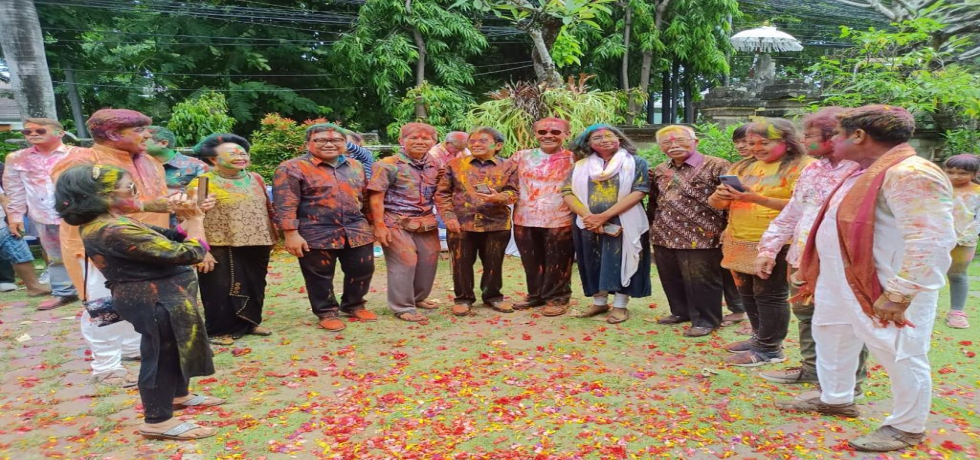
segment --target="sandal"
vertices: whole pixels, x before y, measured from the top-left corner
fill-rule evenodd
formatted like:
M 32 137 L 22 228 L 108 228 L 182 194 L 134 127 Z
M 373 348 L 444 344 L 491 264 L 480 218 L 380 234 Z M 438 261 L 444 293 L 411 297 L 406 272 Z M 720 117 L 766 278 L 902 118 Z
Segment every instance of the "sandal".
M 409 322 L 414 322 L 423 323 L 428 322 L 428 318 L 425 316 L 415 312 L 404 312 L 395 314 L 395 317 L 401 320 Z
M 432 301 L 428 300 L 423 300 L 416 303 L 416 307 L 419 308 L 429 310 L 434 310 L 439 308 L 438 304 Z
M 114 371 L 104 376 L 97 377 L 95 378 L 96 382 L 101 384 L 123 388 L 131 388 L 137 386 L 138 382 L 138 378 L 125 370 Z
M 192 397 L 179 403 L 175 401 L 173 404 L 173 410 L 181 410 L 192 407 L 207 407 L 221 405 L 225 403 L 225 400 L 216 397 L 200 395 L 193 395 Z
M 211 344 L 223 346 L 229 346 L 235 344 L 235 339 L 230 336 L 225 335 L 223 336 L 210 337 L 209 340 Z
M 742 312 L 743 313 L 731 313 L 723 317 L 723 321 L 720 323 L 720 327 L 725 327 L 745 321 L 747 317 L 746 313 Z
M 247 333 L 251 335 L 264 336 L 270 336 L 274 333 L 271 329 L 261 326 L 255 326 Z
M 195 440 L 213 436 L 217 433 L 213 428 L 201 426 L 191 422 L 182 422 L 163 432 L 152 432 L 142 429 L 138 433 L 147 439 L 156 440 Z

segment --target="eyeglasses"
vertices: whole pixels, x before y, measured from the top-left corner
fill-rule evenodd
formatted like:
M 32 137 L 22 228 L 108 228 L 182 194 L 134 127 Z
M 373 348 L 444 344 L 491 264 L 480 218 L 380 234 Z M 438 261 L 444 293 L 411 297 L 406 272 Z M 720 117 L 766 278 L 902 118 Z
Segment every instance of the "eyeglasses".
M 607 133 L 600 136 L 594 136 L 589 138 L 589 142 L 597 142 L 607 140 L 618 140 L 618 137 L 613 134 L 609 133 Z
M 497 141 L 490 139 L 469 139 L 468 142 L 470 144 L 475 144 L 479 145 L 486 144 L 494 144 L 498 143 Z
M 131 192 L 133 196 L 138 196 L 139 192 L 135 182 L 131 182 L 128 187 L 118 188 L 117 188 L 113 191 L 118 191 L 123 192 L 127 191 Z
M 658 144 L 663 147 L 667 147 L 673 144 L 682 145 L 688 145 L 692 143 L 694 139 L 686 138 L 677 138 L 663 141 L 659 141 Z
M 547 130 L 541 129 L 543 130 L 537 130 L 536 132 L 537 134 L 542 136 L 550 134 L 556 136 L 564 134 L 565 132 L 557 129 Z
M 42 135 L 47 134 L 48 131 L 44 128 L 40 128 L 32 130 L 33 129 L 31 129 L 26 128 L 21 130 L 21 133 L 26 136 L 34 135 L 34 134 L 38 135 Z
M 336 144 L 346 144 L 346 138 L 334 138 L 324 139 L 312 139 L 311 142 L 318 146 L 324 146 L 329 143 Z

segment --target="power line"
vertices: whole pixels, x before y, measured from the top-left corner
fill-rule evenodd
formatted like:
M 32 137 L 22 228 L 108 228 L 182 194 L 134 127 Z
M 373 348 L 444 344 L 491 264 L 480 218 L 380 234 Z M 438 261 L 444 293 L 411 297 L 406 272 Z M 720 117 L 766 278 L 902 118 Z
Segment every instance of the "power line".
M 363 89 L 363 87 L 316 88 L 295 88 L 265 89 L 233 89 L 211 88 L 177 88 L 159 87 L 128 85 L 121 85 L 90 83 L 72 83 L 61 81 L 54 81 L 51 83 L 70 85 L 110 88 L 119 88 L 149 90 L 156 92 L 177 91 L 200 91 L 204 90 L 218 92 L 256 92 L 260 93 L 267 92 L 282 92 L 335 91 L 344 90 Z
M 152 76 L 190 76 L 213 77 L 314 77 L 337 76 L 342 74 L 329 73 L 315 74 L 306 73 L 290 74 L 247 74 L 225 73 L 185 73 L 157 72 L 149 70 L 134 70 L 126 72 L 122 72 L 118 69 L 114 70 L 104 69 L 71 69 L 77 73 L 86 73 L 109 74 L 117 75 L 121 73 L 137 73 L 144 72 Z M 518 62 L 511 62 L 473 66 L 473 68 L 482 68 L 524 64 L 530 63 L 534 61 L 522 61 Z M 49 70 L 63 71 L 67 69 L 57 67 L 51 67 Z M 474 76 L 490 73 L 499 72 L 499 71 L 474 74 Z

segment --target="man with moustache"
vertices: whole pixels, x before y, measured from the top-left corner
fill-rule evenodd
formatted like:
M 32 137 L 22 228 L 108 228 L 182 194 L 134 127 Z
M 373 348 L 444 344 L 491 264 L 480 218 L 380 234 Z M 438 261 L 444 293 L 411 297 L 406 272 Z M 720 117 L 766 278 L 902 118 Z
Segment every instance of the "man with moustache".
M 697 151 L 698 139 L 693 129 L 678 124 L 661 128 L 656 134 L 659 147 L 670 159 L 652 169 L 651 212 L 652 218 L 650 234 L 657 271 L 672 314 L 658 320 L 658 324 L 677 324 L 690 321 L 692 325 L 683 332 L 686 337 L 700 337 L 708 335 L 720 326 L 722 319 L 723 275 L 720 267 L 722 257 L 720 237 L 727 223 L 726 212 L 709 207 L 707 200 L 720 183 L 719 176 L 726 174 L 731 165 L 727 160 L 704 155 Z
M 434 211 L 434 199 L 440 168 L 435 158 L 428 153 L 436 142 L 437 134 L 432 126 L 422 123 L 409 123 L 401 127 L 399 141 L 401 148 L 397 154 L 375 162 L 368 188 L 375 238 L 382 246 L 387 266 L 387 299 L 389 307 L 399 319 L 410 322 L 427 322 L 427 316 L 418 313 L 418 309 L 437 309 L 437 305 L 427 299 L 434 283 L 440 246 L 437 223 Z
M 324 123 L 310 126 L 306 131 L 308 155 L 282 162 L 274 174 L 273 189 L 276 225 L 285 233 L 285 249 L 298 258 L 313 312 L 318 318 L 319 327 L 331 332 L 339 332 L 347 327 L 338 314 L 343 313 L 365 322 L 376 321 L 376 315 L 365 308 L 365 299 L 374 271 L 373 243 L 375 239 L 364 211 L 366 207 L 364 198 L 367 179 L 364 164 L 347 156 L 345 146 L 347 131 L 337 125 Z M 338 261 L 344 274 L 343 294 L 339 304 L 333 286 L 335 270 Z
M 514 209 L 514 238 L 521 256 L 527 282 L 527 295 L 524 301 L 515 303 L 513 307 L 519 310 L 543 306 L 541 314 L 545 316 L 561 316 L 568 312 L 571 293 L 571 268 L 574 256 L 572 229 L 574 215 L 563 199 L 561 188 L 574 166 L 574 154 L 563 146 L 570 129 L 568 121 L 557 118 L 545 118 L 534 123 L 533 130 L 540 147 L 516 152 L 509 160 L 516 165 L 519 188 L 519 196 Z

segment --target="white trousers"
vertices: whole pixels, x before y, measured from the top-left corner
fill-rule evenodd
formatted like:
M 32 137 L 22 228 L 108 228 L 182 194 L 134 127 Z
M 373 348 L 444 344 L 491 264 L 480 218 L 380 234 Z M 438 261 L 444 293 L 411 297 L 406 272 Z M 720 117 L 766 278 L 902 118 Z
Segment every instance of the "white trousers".
M 136 357 L 140 356 L 141 335 L 135 331 L 132 324 L 127 321 L 122 321 L 102 327 L 93 323 L 86 309 L 81 317 L 80 326 L 81 332 L 92 353 L 91 367 L 93 371 L 93 375 L 97 377 L 103 374 L 125 369 L 120 362 L 123 357 Z M 86 285 L 87 298 L 92 300 L 111 296 L 110 292 L 105 286 L 105 277 L 90 263 Z M 78 259 L 80 263 L 84 269 L 84 260 Z
M 828 404 L 844 404 L 853 402 L 859 356 L 862 346 L 867 345 L 871 354 L 886 370 L 890 378 L 893 397 L 893 411 L 882 424 L 912 433 L 923 433 L 931 404 L 931 382 L 930 365 L 927 354 L 923 354 L 897 359 L 896 350 L 880 348 L 880 341 L 874 341 L 862 336 L 863 329 L 849 324 L 833 325 L 814 325 L 812 329 L 817 351 L 817 370 L 821 391 L 821 400 Z

